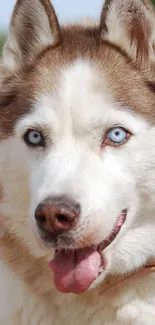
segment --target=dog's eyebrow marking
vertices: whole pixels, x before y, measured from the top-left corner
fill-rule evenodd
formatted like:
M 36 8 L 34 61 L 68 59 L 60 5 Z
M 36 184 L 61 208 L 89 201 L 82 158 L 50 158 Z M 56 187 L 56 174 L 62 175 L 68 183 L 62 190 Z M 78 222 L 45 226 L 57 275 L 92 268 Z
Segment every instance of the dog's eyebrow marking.
M 16 92 L 12 92 L 12 93 L 7 94 L 9 93 L 3 95 L 3 93 L 0 100 L 0 109 L 4 108 L 2 107 L 6 107 L 10 106 L 11 103 L 14 102 L 15 98 L 16 99 Z
M 151 81 L 146 81 L 146 85 L 155 95 L 155 82 Z

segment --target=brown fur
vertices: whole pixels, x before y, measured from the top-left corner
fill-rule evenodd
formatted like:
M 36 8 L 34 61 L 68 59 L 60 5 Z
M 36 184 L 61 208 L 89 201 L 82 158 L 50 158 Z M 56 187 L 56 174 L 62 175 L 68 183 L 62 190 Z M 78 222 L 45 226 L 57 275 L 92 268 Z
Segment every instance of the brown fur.
M 84 31 L 76 25 L 73 29 L 69 28 L 62 30 L 63 41 L 56 48 L 50 47 L 40 54 L 35 62 L 16 76 L 8 79 L 0 90 L 0 108 L 1 112 L 0 129 L 1 139 L 7 137 L 12 134 L 16 120 L 22 115 L 28 111 L 35 102 L 36 95 L 43 89 L 48 92 L 56 92 L 58 85 L 58 71 L 59 67 L 72 62 L 80 57 L 84 57 L 89 60 L 98 64 L 103 72 L 103 75 L 106 80 L 106 87 L 113 98 L 124 106 L 129 107 L 138 114 L 148 118 L 149 115 L 151 122 L 155 124 L 155 94 L 144 76 L 138 70 L 135 65 L 126 54 L 123 54 L 121 50 L 111 43 L 105 41 L 99 42 L 98 29 L 85 29 Z M 10 120 L 10 111 L 12 114 Z
M 112 94 L 113 98 L 124 106 L 129 107 L 138 114 L 149 117 L 154 124 L 155 120 L 155 95 L 153 90 L 154 80 L 152 80 L 152 71 L 139 70 L 139 61 L 137 52 L 136 62 L 130 56 L 123 47 L 104 39 L 104 31 L 108 32 L 106 25 L 107 18 L 110 13 L 110 7 L 113 2 L 107 0 L 104 6 L 101 17 L 101 26 L 96 26 L 84 27 L 78 25 L 61 28 L 61 38 L 59 24 L 53 8 L 50 4 L 48 0 L 45 0 L 40 2 L 47 13 L 51 29 L 54 34 L 54 43 L 50 46 L 44 48 L 33 61 L 28 63 L 22 69 L 18 70 L 3 81 L 0 90 L 0 107 L 1 111 L 0 132 L 1 138 L 5 138 L 13 133 L 13 129 L 16 121 L 19 117 L 28 111 L 35 100 L 38 91 L 42 90 L 43 86 L 46 91 L 56 91 L 58 86 L 57 73 L 60 66 L 71 63 L 81 57 L 98 64 L 106 81 L 107 90 Z M 131 44 L 136 37 L 137 41 L 137 49 L 141 56 L 144 51 L 145 61 L 147 61 L 148 52 L 147 39 L 149 37 L 147 28 L 148 22 L 143 14 L 140 14 L 139 8 L 130 6 L 130 2 L 128 5 L 128 12 L 132 17 L 132 21 L 128 28 L 128 34 Z M 34 31 L 32 27 L 35 23 L 33 15 L 29 19 L 31 23 L 27 24 L 23 19 L 23 30 L 18 31 L 18 42 L 24 56 L 30 52 L 25 47 L 29 38 L 32 45 L 34 42 Z M 18 14 L 22 17 L 22 12 L 19 8 L 23 5 L 23 1 L 18 1 L 14 10 L 12 21 L 12 28 L 16 29 L 16 18 Z M 27 13 L 24 13 L 24 19 L 28 19 Z M 136 25 L 139 20 L 139 24 L 134 27 L 134 21 Z M 147 46 L 144 50 L 142 46 Z M 26 35 L 22 41 L 23 35 Z M 126 12 L 123 6 L 122 9 Z
M 114 33 L 120 34 L 120 38 L 117 42 L 119 43 L 120 47 L 124 49 L 133 60 L 141 70 L 145 71 L 150 68 L 150 66 L 152 59 L 152 54 L 154 46 L 154 40 L 152 39 L 152 35 L 154 31 L 154 21 L 153 17 L 155 13 L 154 9 L 150 1 L 133 0 L 125 1 L 119 1 L 115 2 L 112 0 L 106 0 L 102 13 L 101 18 L 102 34 L 103 38 L 109 39 L 110 30 L 115 28 Z M 114 20 L 113 24 L 109 24 L 111 20 Z M 121 35 L 119 32 L 122 31 Z M 113 41 L 115 42 L 115 38 Z

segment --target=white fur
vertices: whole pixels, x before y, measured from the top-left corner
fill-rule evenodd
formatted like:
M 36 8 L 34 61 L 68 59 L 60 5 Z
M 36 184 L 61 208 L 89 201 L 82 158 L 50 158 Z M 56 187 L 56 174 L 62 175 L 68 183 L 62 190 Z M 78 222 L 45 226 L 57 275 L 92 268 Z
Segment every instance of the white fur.
M 34 212 L 38 204 L 49 195 L 68 195 L 81 204 L 82 210 L 79 227 L 73 233 L 77 245 L 98 244 L 110 233 L 117 218 L 124 207 L 128 209 L 127 220 L 116 240 L 103 253 L 107 263 L 106 273 L 118 275 L 133 271 L 144 264 L 151 258 L 155 258 L 155 243 L 154 168 L 155 150 L 151 142 L 155 135 L 155 131 L 146 121 L 130 112 L 130 107 L 120 108 L 118 103 L 113 101 L 106 88 L 106 81 L 102 78 L 105 88 L 104 92 L 100 90 L 101 75 L 95 66 L 86 62 L 79 61 L 61 71 L 61 77 L 59 81 L 59 94 L 49 94 L 38 96 L 32 112 L 22 118 L 17 122 L 14 136 L 1 142 L 0 168 L 1 180 L 4 186 L 5 200 L 0 206 L 1 211 L 12 223 L 12 231 L 17 233 L 26 243 L 35 256 L 44 255 L 44 249 L 37 247 L 35 240 L 29 229 L 29 224 L 26 220 L 29 212 L 32 229 L 37 232 L 34 217 Z M 95 290 L 91 290 L 80 298 L 72 295 L 66 296 L 59 293 L 51 286 L 51 292 L 46 301 L 39 303 L 38 298 L 33 295 L 19 278 L 10 271 L 7 266 L 0 263 L 0 292 L 3 292 L 3 298 L 0 302 L 0 324 L 15 325 L 19 324 L 48 325 L 72 324 L 99 325 L 152 325 L 155 317 L 154 305 L 155 301 L 154 276 L 150 275 L 140 280 L 135 280 L 100 297 L 100 286 L 98 282 Z M 131 131 L 133 135 L 128 142 L 119 148 L 108 147 L 101 148 L 104 132 L 116 124 L 120 124 Z M 45 151 L 38 149 L 32 150 L 25 145 L 22 136 L 28 127 L 40 126 L 47 135 L 47 147 Z M 19 229 L 14 229 L 14 216 L 19 216 Z M 20 219 L 21 213 L 25 221 L 21 226 Z M 105 280 L 103 274 L 97 282 Z M 91 241 L 88 239 L 91 233 Z

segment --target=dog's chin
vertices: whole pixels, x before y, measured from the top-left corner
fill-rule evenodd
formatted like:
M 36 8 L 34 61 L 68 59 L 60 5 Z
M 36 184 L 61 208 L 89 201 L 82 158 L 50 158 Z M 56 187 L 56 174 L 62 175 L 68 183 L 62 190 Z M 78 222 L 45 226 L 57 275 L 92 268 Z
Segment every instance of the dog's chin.
M 108 272 L 110 263 L 109 257 L 107 258 L 106 250 L 113 243 L 120 232 L 126 220 L 127 214 L 127 210 L 123 210 L 120 216 L 116 220 L 116 222 L 109 236 L 97 245 L 92 245 L 88 247 L 78 248 L 72 247 L 66 243 L 64 247 L 62 243 L 56 246 L 56 242 L 52 245 L 51 241 L 48 245 L 45 240 L 45 236 L 41 237 L 46 247 L 50 246 L 50 251 L 54 249 L 53 259 L 49 262 L 49 266 L 53 274 L 54 283 L 57 289 L 58 290 L 63 293 L 68 293 L 81 294 L 98 286 L 104 279 Z

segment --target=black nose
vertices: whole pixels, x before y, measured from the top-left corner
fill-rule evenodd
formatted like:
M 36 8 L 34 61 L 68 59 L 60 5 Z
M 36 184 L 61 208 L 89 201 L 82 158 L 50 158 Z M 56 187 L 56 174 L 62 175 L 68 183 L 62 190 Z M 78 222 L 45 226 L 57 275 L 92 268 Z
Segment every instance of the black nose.
M 38 206 L 35 212 L 35 217 L 37 224 L 40 229 L 52 234 L 66 232 L 74 228 L 77 224 L 80 214 L 80 205 L 72 200 L 66 197 L 61 196 L 59 197 L 50 197 L 40 204 Z

